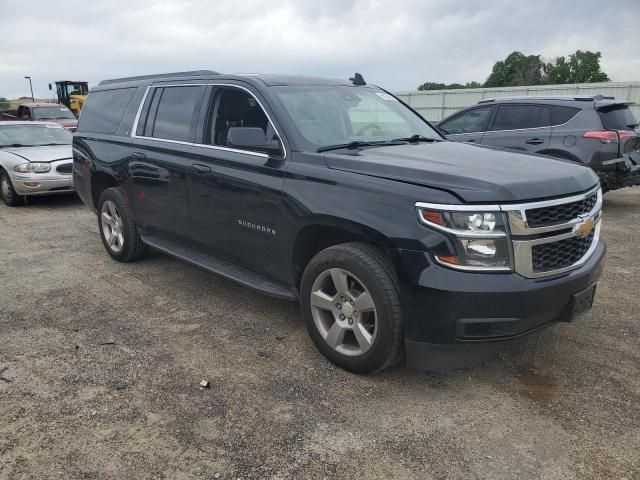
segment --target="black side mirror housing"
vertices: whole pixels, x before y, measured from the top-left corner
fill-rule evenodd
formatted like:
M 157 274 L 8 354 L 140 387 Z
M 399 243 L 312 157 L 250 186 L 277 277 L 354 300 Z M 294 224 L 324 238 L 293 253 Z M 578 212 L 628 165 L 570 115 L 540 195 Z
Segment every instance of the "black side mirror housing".
M 269 154 L 281 154 L 282 150 L 280 143 L 277 139 L 267 140 L 265 133 L 260 127 L 229 127 L 227 134 L 227 146 L 241 148 L 263 152 Z

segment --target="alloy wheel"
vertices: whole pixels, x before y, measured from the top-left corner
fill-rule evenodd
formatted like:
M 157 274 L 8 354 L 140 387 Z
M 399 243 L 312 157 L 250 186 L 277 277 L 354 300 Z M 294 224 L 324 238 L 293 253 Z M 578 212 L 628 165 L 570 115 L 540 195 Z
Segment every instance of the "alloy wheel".
M 109 249 L 114 253 L 118 253 L 122 250 L 124 243 L 123 222 L 117 207 L 113 201 L 108 200 L 103 203 L 101 210 L 101 220 L 102 230 L 104 237 Z
M 316 327 L 327 344 L 339 353 L 349 356 L 357 356 L 362 355 L 368 351 L 374 343 L 377 332 L 377 312 L 372 296 L 362 281 L 349 271 L 339 268 L 331 268 L 321 273 L 316 279 L 311 290 L 311 306 L 313 319 Z

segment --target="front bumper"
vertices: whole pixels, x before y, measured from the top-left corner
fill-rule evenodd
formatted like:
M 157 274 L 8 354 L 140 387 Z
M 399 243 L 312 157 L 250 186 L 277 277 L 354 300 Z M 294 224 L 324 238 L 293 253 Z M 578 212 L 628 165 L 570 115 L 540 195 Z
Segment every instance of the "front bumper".
M 404 250 L 398 251 L 412 286 L 412 291 L 407 306 L 404 325 L 407 360 L 409 364 L 420 363 L 422 356 L 420 350 L 432 351 L 435 345 L 467 349 L 519 337 L 556 322 L 571 320 L 571 304 L 572 296 L 587 289 L 598 281 L 602 272 L 606 247 L 601 239 L 592 255 L 581 267 L 566 273 L 544 278 L 526 278 L 515 273 L 502 274 L 498 273 L 484 274 L 455 271 L 432 263 L 427 253 Z
M 74 191 L 74 187 L 72 175 L 55 173 L 39 174 L 23 174 L 15 172 L 11 176 L 11 180 L 14 188 L 19 195 L 27 196 L 38 195 L 44 195 L 60 193 L 68 193 Z

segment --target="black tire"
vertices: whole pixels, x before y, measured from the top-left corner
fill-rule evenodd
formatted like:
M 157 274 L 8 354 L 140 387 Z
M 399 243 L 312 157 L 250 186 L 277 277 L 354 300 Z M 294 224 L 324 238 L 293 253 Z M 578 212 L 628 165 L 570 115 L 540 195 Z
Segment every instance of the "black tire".
M 146 254 L 146 246 L 142 241 L 138 233 L 133 217 L 131 209 L 122 191 L 118 188 L 107 188 L 101 193 L 98 203 L 98 215 L 99 231 L 106 250 L 112 258 L 120 262 L 132 262 L 140 259 Z M 121 227 L 123 239 L 122 245 L 119 251 L 115 251 L 109 244 L 105 236 L 102 211 L 105 203 L 110 201 L 114 204 L 121 220 Z
M 395 271 L 389 259 L 378 249 L 365 243 L 353 242 L 330 247 L 320 252 L 311 259 L 303 274 L 300 291 L 300 301 L 303 318 L 310 335 L 317 348 L 334 364 L 351 372 L 361 374 L 377 372 L 389 367 L 401 358 L 403 340 L 401 295 L 399 282 Z M 328 270 L 334 268 L 343 269 L 353 274 L 368 290 L 375 304 L 377 332 L 369 349 L 360 355 L 354 356 L 346 355 L 334 349 L 325 341 L 314 320 L 311 303 L 312 288 L 316 280 Z
M 24 197 L 17 194 L 13 186 L 10 178 L 8 174 L 4 169 L 0 169 L 0 195 L 7 206 L 13 207 L 18 206 L 24 203 Z M 6 185 L 6 192 L 4 186 L 4 185 Z

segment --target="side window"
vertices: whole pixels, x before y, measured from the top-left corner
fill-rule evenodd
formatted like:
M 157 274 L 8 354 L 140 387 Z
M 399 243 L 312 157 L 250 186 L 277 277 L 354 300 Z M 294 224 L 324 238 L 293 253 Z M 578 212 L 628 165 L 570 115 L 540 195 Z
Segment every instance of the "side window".
M 200 86 L 181 86 L 179 87 L 165 87 L 154 93 L 152 105 L 157 102 L 157 111 L 152 125 L 146 125 L 145 134 L 150 131 L 150 136 L 155 138 L 182 141 L 192 141 L 192 126 L 196 109 L 200 105 L 204 89 Z M 153 107 L 149 111 L 149 118 L 153 113 Z
M 87 131 L 101 133 L 111 134 L 115 133 L 136 89 L 137 88 L 126 88 L 122 89 L 116 89 L 99 91 L 89 94 L 85 106 L 83 107 L 78 126 L 78 131 Z
M 546 118 L 548 110 L 536 105 L 500 105 L 491 129 L 493 131 L 523 129 L 535 128 L 548 125 Z
M 460 134 L 467 133 L 482 132 L 486 130 L 491 115 L 492 107 L 490 106 L 472 109 L 438 125 L 438 127 L 444 134 Z
M 251 151 L 264 152 L 273 149 L 264 148 L 268 145 L 279 146 L 279 140 L 275 130 L 270 123 L 266 114 L 256 99 L 248 92 L 239 88 L 229 87 L 218 87 L 214 91 L 210 108 L 210 114 L 206 125 L 205 143 L 213 145 Z M 256 136 L 251 140 L 252 146 L 229 145 L 229 132 L 230 128 L 246 128 L 247 135 L 256 133 L 264 137 L 264 143 L 258 142 Z
M 561 125 L 567 122 L 580 112 L 580 109 L 571 107 L 561 106 L 550 106 L 550 123 L 552 126 Z

